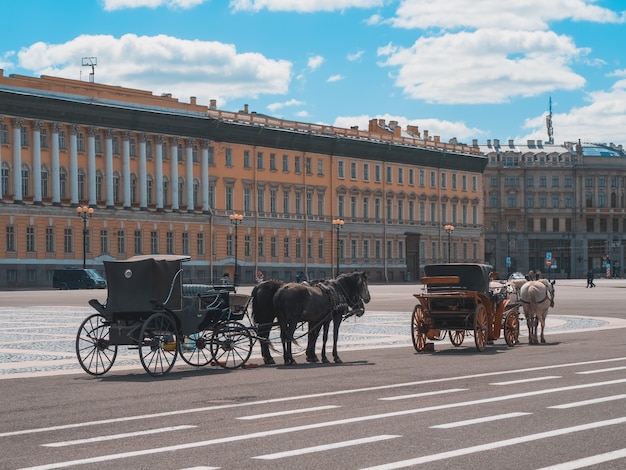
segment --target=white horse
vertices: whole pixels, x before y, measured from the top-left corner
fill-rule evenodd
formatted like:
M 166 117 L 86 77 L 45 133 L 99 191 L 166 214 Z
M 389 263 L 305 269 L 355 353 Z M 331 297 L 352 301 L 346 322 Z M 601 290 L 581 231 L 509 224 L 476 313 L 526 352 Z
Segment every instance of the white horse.
M 511 279 L 506 282 L 506 290 L 508 298 L 512 300 L 518 301 L 520 298 L 520 290 L 523 285 L 528 281 L 523 278 L 519 279 Z
M 529 344 L 538 344 L 537 332 L 538 322 L 541 324 L 541 330 L 540 339 L 541 343 L 545 343 L 544 332 L 546 316 L 549 308 L 554 306 L 554 294 L 555 296 L 554 285 L 555 281 L 550 281 L 546 279 L 541 279 L 533 281 L 528 281 L 521 286 L 520 291 L 519 298 L 523 305 L 523 309 L 527 322 L 529 333 Z

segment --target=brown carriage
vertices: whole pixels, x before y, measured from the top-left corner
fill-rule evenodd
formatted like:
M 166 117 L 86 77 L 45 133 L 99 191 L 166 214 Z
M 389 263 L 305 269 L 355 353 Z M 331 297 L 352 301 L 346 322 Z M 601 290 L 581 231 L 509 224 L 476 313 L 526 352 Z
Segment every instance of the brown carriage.
M 503 329 L 506 345 L 513 346 L 519 342 L 519 304 L 510 302 L 506 297 L 506 289 L 502 284 L 493 282 L 493 274 L 491 265 L 462 263 L 450 263 L 446 264 L 434 264 L 425 266 L 425 276 L 420 280 L 425 287 L 425 293 L 413 294 L 418 300 L 413 312 L 411 326 L 413 345 L 418 352 L 434 349 L 432 341 L 443 340 L 447 333 L 453 346 L 461 346 L 467 331 L 474 336 L 475 344 L 478 351 L 483 351 L 490 342 L 498 340 Z
M 89 374 L 98 376 L 108 372 L 117 357 L 118 345 L 138 350 L 141 362 L 146 372 L 154 377 L 168 374 L 179 355 L 186 363 L 195 366 L 203 366 L 212 363 L 229 369 L 243 366 L 251 354 L 254 341 L 248 328 L 238 321 L 243 318 L 247 297 L 206 285 L 185 285 L 182 281 L 182 261 L 190 260 L 188 256 L 164 255 L 136 256 L 124 261 L 104 261 L 108 290 L 107 301 L 103 304 L 94 298 L 88 303 L 97 311 L 82 322 L 76 336 L 76 353 L 81 367 Z

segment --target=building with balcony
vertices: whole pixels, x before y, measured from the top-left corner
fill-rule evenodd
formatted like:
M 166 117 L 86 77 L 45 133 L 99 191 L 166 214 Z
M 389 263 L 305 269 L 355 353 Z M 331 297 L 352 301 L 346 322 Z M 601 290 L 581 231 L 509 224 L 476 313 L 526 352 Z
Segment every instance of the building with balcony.
M 626 153 L 621 145 L 584 143 L 580 142 L 557 145 L 532 139 L 523 144 L 510 140 L 505 143 L 496 139 L 483 145 L 474 142 L 489 159 L 484 175 L 485 259 L 501 273 L 517 271 L 539 270 L 557 278 L 583 278 L 590 269 L 598 275 L 606 276 L 608 263 L 610 276 L 621 275 L 624 259 L 624 249 L 626 226 Z

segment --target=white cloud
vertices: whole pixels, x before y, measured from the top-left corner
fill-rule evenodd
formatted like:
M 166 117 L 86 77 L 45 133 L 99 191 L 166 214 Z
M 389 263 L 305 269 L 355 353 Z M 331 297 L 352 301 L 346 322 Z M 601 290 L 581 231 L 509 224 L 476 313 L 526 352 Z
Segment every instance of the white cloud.
M 301 106 L 305 104 L 305 102 L 294 99 L 292 99 L 285 102 L 280 102 L 272 103 L 267 106 L 267 109 L 272 112 L 275 112 L 286 107 L 299 106 Z
M 307 66 L 313 71 L 317 70 L 322 64 L 324 62 L 324 58 L 320 55 L 316 55 L 316 56 L 311 57 L 308 59 Z
M 200 100 L 212 98 L 222 101 L 229 98 L 246 97 L 255 98 L 262 94 L 283 94 L 287 92 L 291 78 L 292 63 L 284 60 L 272 60 L 258 53 L 238 53 L 234 45 L 216 42 L 183 40 L 164 35 L 152 36 L 140 36 L 128 34 L 118 38 L 108 35 L 83 35 L 62 44 L 47 44 L 39 42 L 21 50 L 18 55 L 20 66 L 36 73 L 75 79 L 79 78 L 82 57 L 97 57 L 98 63 L 95 73 L 96 82 L 154 91 L 155 94 L 170 93 L 175 97 L 186 100 L 190 96 L 197 96 Z
M 346 78 L 339 74 L 337 74 L 330 76 L 326 81 L 329 83 L 331 83 L 339 81 L 345 79 L 343 78 Z
M 325 12 L 340 11 L 352 8 L 370 8 L 384 6 L 384 0 L 230 0 L 230 7 L 235 11 L 252 11 L 257 12 L 264 9 L 271 11 L 284 11 L 306 13 L 325 11 Z
M 347 60 L 351 62 L 359 61 L 363 56 L 365 52 L 366 51 L 360 50 L 355 53 L 349 54 L 347 56 Z
M 378 49 L 378 55 L 386 58 L 380 65 L 396 68 L 395 84 L 401 88 L 408 97 L 434 103 L 502 103 L 519 96 L 528 97 L 557 89 L 574 90 L 584 85 L 585 79 L 570 68 L 569 64 L 585 54 L 586 50 L 577 48 L 570 38 L 550 32 L 537 32 L 486 29 L 473 32 L 463 32 L 435 37 L 421 37 L 409 49 L 388 45 Z
M 532 0 L 505 2 L 501 0 L 402 0 L 391 23 L 396 27 L 408 29 L 420 28 L 418 29 L 440 28 L 451 30 L 461 28 L 494 28 L 525 30 L 546 30 L 549 22 L 570 19 L 578 21 L 605 23 L 617 23 L 625 21 L 625 16 L 593 4 L 596 0 Z
M 388 114 L 373 116 L 366 115 L 354 116 L 341 116 L 336 118 L 333 124 L 336 127 L 349 128 L 353 126 L 358 126 L 360 130 L 368 130 L 370 119 L 383 119 L 388 123 L 391 121 L 397 121 L 400 126 L 406 131 L 407 125 L 418 126 L 422 138 L 426 129 L 430 136 L 439 136 L 446 142 L 455 136 L 461 142 L 469 143 L 470 139 L 482 137 L 483 133 L 480 129 L 474 128 L 469 128 L 464 122 L 460 121 L 455 122 L 430 118 L 420 119 L 412 119 L 402 116 L 395 116 Z
M 562 143 L 566 141 L 575 142 L 579 140 L 585 142 L 608 143 L 626 143 L 626 79 L 617 80 L 609 91 L 594 91 L 587 95 L 588 105 L 571 109 L 565 113 L 553 113 L 553 123 L 555 143 Z M 545 114 L 525 120 L 524 128 L 529 130 L 528 134 L 521 137 L 521 141 L 528 139 L 541 139 L 546 140 L 545 121 Z M 621 75 L 618 71 L 615 75 Z
M 111 11 L 146 7 L 152 9 L 164 6 L 170 8 L 191 9 L 203 3 L 208 0 L 102 0 L 104 11 Z

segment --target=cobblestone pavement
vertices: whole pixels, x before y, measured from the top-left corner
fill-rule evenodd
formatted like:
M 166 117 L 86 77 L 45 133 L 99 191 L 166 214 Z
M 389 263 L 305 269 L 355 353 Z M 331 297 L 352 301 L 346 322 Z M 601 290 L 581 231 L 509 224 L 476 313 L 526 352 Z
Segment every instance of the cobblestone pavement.
M 0 307 L 0 379 L 38 375 L 53 375 L 82 372 L 75 353 L 75 342 L 76 334 L 81 323 L 85 318 L 95 312 L 91 307 L 46 307 L 12 308 Z M 342 351 L 375 348 L 412 346 L 410 328 L 411 312 L 367 312 L 363 317 L 347 319 L 341 326 L 340 335 L 340 347 Z M 588 318 L 577 316 L 548 315 L 546 334 L 570 332 L 581 330 L 595 330 L 624 326 L 620 320 L 608 318 Z M 118 351 L 118 355 L 112 370 L 131 369 L 142 368 L 137 350 L 130 350 L 122 345 Z M 250 362 L 260 363 L 260 350 L 256 342 Z M 522 319 L 520 336 L 526 336 L 526 326 Z M 176 366 L 188 367 L 179 359 Z M 466 338 L 467 343 L 473 345 L 471 338 Z

